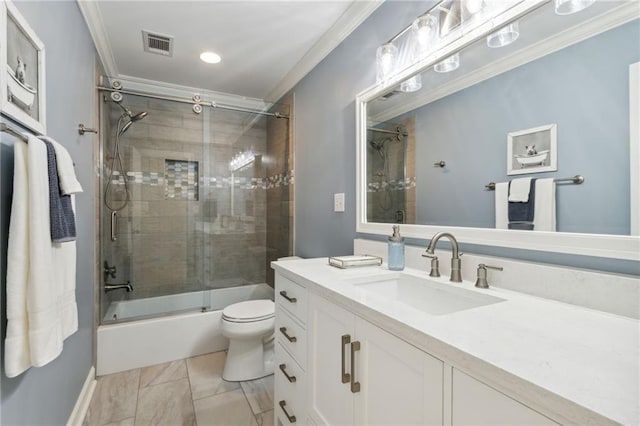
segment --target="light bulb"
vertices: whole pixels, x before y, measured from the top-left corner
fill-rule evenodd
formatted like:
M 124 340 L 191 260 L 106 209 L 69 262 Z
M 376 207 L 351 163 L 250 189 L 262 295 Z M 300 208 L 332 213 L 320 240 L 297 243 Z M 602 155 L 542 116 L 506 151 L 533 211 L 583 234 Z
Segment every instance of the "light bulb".
M 555 0 L 555 10 L 556 14 L 561 15 L 567 15 L 575 13 L 585 9 L 593 4 L 596 0 Z

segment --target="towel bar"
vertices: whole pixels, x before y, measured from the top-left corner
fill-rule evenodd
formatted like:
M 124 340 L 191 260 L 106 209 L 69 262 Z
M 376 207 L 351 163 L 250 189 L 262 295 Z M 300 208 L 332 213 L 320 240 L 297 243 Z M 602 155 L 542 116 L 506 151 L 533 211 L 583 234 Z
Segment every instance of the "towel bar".
M 0 131 L 11 134 L 12 135 L 26 142 L 28 141 L 28 138 L 21 133 L 4 123 L 0 123 Z
M 585 178 L 581 175 L 575 175 L 575 176 L 567 178 L 558 178 L 554 179 L 554 182 L 558 183 L 563 182 L 570 182 L 574 184 L 581 184 L 584 182 Z M 495 186 L 496 184 L 495 182 L 491 182 L 485 185 L 485 187 L 489 190 L 495 190 Z

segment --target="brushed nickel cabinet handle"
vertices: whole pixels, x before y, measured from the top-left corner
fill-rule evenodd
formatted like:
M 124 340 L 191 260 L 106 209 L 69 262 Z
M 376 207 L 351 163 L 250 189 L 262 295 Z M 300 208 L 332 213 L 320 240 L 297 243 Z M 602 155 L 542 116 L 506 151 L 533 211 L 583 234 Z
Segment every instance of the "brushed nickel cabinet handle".
M 285 408 L 286 404 L 285 400 L 281 400 L 283 401 L 279 401 L 279 405 L 290 423 L 294 423 L 296 422 L 296 418 L 295 415 L 289 415 L 289 414 Z
M 350 335 L 342 335 L 341 338 L 341 379 L 342 383 L 350 383 L 350 374 L 346 372 L 346 367 L 345 346 L 350 343 Z
M 284 298 L 291 303 L 295 303 L 297 302 L 297 298 L 288 296 L 286 291 L 280 291 L 279 294 Z
M 360 341 L 355 341 L 351 343 L 351 383 L 350 387 L 352 393 L 360 392 L 360 383 L 355 381 L 355 352 L 360 350 Z
M 286 371 L 286 364 L 281 364 L 280 363 L 279 368 L 285 376 L 289 382 L 293 383 L 296 382 L 296 377 L 294 376 L 290 376 Z
M 287 330 L 286 327 L 282 327 L 278 330 L 285 336 L 289 342 L 295 343 L 297 340 L 298 339 L 294 336 L 290 336 L 287 334 Z

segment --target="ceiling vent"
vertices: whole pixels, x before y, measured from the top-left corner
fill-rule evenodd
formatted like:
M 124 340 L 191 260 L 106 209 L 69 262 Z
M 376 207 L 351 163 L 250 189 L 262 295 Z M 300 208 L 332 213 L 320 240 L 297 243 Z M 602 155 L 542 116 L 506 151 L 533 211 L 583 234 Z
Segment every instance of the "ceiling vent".
M 171 57 L 173 53 L 173 37 L 143 30 L 142 33 L 143 37 L 143 41 L 144 51 L 151 53 L 158 54 Z

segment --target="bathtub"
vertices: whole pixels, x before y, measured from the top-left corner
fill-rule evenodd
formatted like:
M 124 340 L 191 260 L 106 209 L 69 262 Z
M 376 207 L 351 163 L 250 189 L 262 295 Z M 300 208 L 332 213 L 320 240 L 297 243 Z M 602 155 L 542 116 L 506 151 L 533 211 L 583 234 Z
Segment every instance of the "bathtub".
M 228 341 L 221 333 L 221 325 L 222 309 L 231 304 L 246 300 L 263 299 L 273 299 L 273 289 L 266 284 L 253 284 L 244 286 L 127 301 L 112 302 L 97 330 L 97 359 L 96 374 L 100 376 L 190 357 L 211 352 L 223 350 L 228 347 Z M 109 324 L 115 320 L 128 321 Z M 164 315 L 168 310 L 173 313 Z M 203 305 L 208 308 L 203 311 Z

